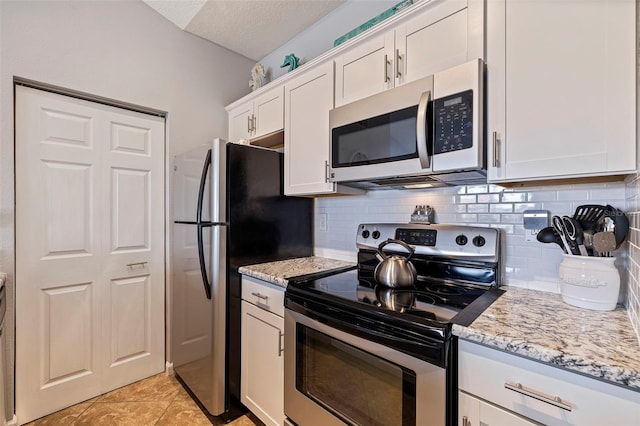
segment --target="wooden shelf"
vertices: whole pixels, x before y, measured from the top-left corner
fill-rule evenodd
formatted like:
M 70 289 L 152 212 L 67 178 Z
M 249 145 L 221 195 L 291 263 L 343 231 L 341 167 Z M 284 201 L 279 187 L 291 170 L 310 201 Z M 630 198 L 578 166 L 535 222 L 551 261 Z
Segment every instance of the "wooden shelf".
M 281 130 L 255 139 L 250 139 L 250 145 L 258 146 L 268 148 L 275 149 L 284 147 L 284 131 Z

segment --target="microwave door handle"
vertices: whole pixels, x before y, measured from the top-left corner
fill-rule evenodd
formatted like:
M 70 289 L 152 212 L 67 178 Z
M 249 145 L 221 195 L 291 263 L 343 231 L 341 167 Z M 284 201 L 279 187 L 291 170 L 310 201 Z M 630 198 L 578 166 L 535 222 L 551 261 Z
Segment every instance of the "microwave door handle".
M 427 144 L 427 116 L 428 104 L 431 99 L 431 91 L 424 91 L 421 96 L 418 106 L 416 125 L 417 143 L 417 150 L 420 163 L 423 169 L 428 169 L 430 166 L 430 161 L 429 152 Z

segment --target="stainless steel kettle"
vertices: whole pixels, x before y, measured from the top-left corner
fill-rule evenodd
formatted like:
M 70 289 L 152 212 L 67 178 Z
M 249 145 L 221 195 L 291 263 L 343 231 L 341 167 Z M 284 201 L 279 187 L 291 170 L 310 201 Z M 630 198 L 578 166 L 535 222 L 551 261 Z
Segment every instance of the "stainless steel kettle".
M 389 239 L 379 244 L 376 256 L 380 262 L 376 267 L 374 273 L 374 277 L 377 283 L 390 287 L 409 287 L 414 285 L 417 277 L 416 269 L 410 260 L 414 252 L 413 247 L 400 240 Z M 385 246 L 392 243 L 400 245 L 409 251 L 409 254 L 405 257 L 397 255 L 386 255 L 383 250 Z

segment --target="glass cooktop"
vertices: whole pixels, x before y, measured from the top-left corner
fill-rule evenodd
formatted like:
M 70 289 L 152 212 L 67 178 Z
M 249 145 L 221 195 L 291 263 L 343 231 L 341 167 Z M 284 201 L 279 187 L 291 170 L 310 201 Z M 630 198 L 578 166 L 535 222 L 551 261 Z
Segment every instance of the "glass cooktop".
M 290 281 L 288 291 L 293 293 L 306 292 L 328 299 L 336 299 L 345 301 L 354 302 L 362 309 L 389 311 L 402 314 L 406 316 L 405 320 L 411 320 L 411 317 L 437 321 L 443 323 L 451 322 L 460 312 L 478 298 L 487 292 L 488 288 L 484 286 L 461 285 L 444 282 L 436 282 L 420 277 L 415 286 L 404 288 L 390 288 L 382 285 L 376 284 L 372 277 L 362 277 L 368 274 L 352 270 L 311 280 L 297 282 L 296 280 Z

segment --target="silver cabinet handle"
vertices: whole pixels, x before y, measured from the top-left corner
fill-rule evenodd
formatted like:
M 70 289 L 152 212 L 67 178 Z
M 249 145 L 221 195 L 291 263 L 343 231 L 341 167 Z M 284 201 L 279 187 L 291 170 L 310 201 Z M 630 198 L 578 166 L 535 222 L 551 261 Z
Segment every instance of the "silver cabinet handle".
M 396 49 L 396 78 L 400 78 L 400 77 L 402 74 L 400 68 L 400 63 L 401 57 L 399 49 Z
M 141 266 L 143 267 L 149 263 L 145 261 L 142 262 L 140 262 L 130 263 L 126 265 L 128 267 L 126 268 L 132 269 L 136 266 Z
M 251 116 L 247 116 L 247 132 L 250 133 L 251 131 Z
M 471 426 L 471 425 L 467 417 L 465 416 L 463 416 L 462 421 L 462 426 Z
M 494 131 L 493 134 L 493 157 L 492 166 L 494 167 L 498 167 L 500 163 L 499 158 L 499 150 L 500 136 L 498 132 Z
M 329 163 L 326 159 L 325 162 L 325 183 L 329 182 L 330 180 L 330 170 Z
M 524 386 L 520 383 L 515 383 L 505 382 L 504 386 L 505 388 L 530 397 L 549 404 L 558 407 L 567 411 L 572 411 L 572 406 L 568 402 L 564 401 L 558 396 L 551 396 Z
M 256 119 L 255 115 L 252 115 L 252 130 L 255 134 L 256 130 Z
M 278 356 L 282 356 L 283 351 L 284 353 L 284 348 L 283 341 L 284 333 L 279 331 L 278 353 Z
M 268 296 L 260 294 L 261 293 L 256 292 L 252 292 L 251 294 L 259 299 L 264 300 L 266 302 L 268 300 Z
M 390 79 L 388 73 L 388 66 L 390 63 L 389 59 L 388 61 L 388 56 L 386 53 L 384 56 L 384 81 L 385 83 L 389 82 Z

